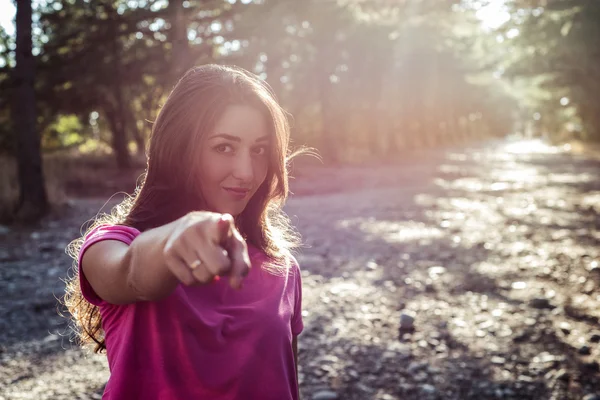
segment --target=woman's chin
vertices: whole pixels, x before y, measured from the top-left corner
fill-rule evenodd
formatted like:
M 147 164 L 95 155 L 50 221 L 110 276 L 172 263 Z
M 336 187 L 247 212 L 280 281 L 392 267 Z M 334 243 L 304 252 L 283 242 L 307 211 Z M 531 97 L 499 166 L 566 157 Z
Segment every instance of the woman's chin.
M 224 207 L 222 207 L 218 208 L 217 212 L 223 214 L 229 214 L 233 216 L 233 217 L 237 217 L 239 215 L 243 212 L 245 208 L 245 204 L 243 205 L 231 205 Z

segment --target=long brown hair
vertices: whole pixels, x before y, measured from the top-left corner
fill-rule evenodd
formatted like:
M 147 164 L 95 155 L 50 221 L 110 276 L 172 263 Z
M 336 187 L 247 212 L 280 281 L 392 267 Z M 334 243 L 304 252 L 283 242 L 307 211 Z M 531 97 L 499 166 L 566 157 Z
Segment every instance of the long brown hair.
M 227 106 L 234 104 L 251 105 L 264 114 L 270 126 L 273 141 L 270 164 L 265 180 L 236 221 L 239 230 L 248 242 L 259 248 L 275 262 L 271 266 L 271 272 L 280 272 L 288 269 L 291 251 L 299 245 L 299 237 L 292 228 L 282 208 L 288 193 L 288 163 L 295 154 L 289 151 L 290 131 L 286 113 L 278 103 L 268 85 L 254 75 L 237 67 L 214 65 L 206 65 L 190 69 L 177 83 L 161 110 L 154 124 L 149 142 L 147 166 L 142 182 L 131 196 L 113 208 L 112 212 L 99 217 L 86 229 L 86 234 L 97 226 L 105 224 L 119 224 L 134 227 L 142 232 L 168 223 L 192 211 L 205 209 L 194 167 L 202 137 L 213 128 Z M 75 261 L 73 265 L 74 275 L 68 279 L 64 302 L 71 315 L 80 341 L 84 344 L 96 343 L 95 352 L 99 352 L 105 348 L 99 308 L 86 301 L 81 293 L 77 261 L 85 235 L 69 244 L 68 251 Z

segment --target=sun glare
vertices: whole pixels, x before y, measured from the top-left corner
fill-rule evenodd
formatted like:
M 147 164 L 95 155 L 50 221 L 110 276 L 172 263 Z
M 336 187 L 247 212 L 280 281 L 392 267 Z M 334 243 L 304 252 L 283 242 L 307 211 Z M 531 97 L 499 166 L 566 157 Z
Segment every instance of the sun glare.
M 14 20 L 16 9 L 14 5 L 12 0 L 0 0 L 0 25 L 5 31 L 9 35 L 14 35 Z
M 510 20 L 510 15 L 506 7 L 505 0 L 492 0 L 484 5 L 480 5 L 476 12 L 476 16 L 480 19 L 484 28 L 488 30 L 492 30 L 496 29 L 505 23 Z

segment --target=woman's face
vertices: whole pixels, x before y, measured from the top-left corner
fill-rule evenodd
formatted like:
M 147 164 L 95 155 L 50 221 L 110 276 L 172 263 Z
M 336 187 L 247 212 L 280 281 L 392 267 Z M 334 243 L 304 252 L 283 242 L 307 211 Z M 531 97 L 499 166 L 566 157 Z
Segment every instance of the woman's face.
M 216 124 L 214 130 L 208 133 L 202 140 L 200 159 L 200 181 L 202 194 L 210 211 L 221 213 L 228 213 L 235 216 L 240 214 L 256 191 L 265 180 L 269 165 L 270 146 L 271 142 L 267 122 L 262 114 L 254 108 L 246 105 L 230 105 L 224 112 Z

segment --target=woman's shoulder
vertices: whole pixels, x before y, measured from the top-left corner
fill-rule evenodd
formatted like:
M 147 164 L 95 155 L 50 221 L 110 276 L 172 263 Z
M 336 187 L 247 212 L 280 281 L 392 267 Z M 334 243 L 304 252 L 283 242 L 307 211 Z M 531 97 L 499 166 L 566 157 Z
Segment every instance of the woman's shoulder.
M 112 239 L 126 242 L 130 242 L 141 233 L 139 230 L 130 226 L 119 224 L 104 223 L 98 225 L 93 228 L 86 234 L 84 239 L 86 242 Z

